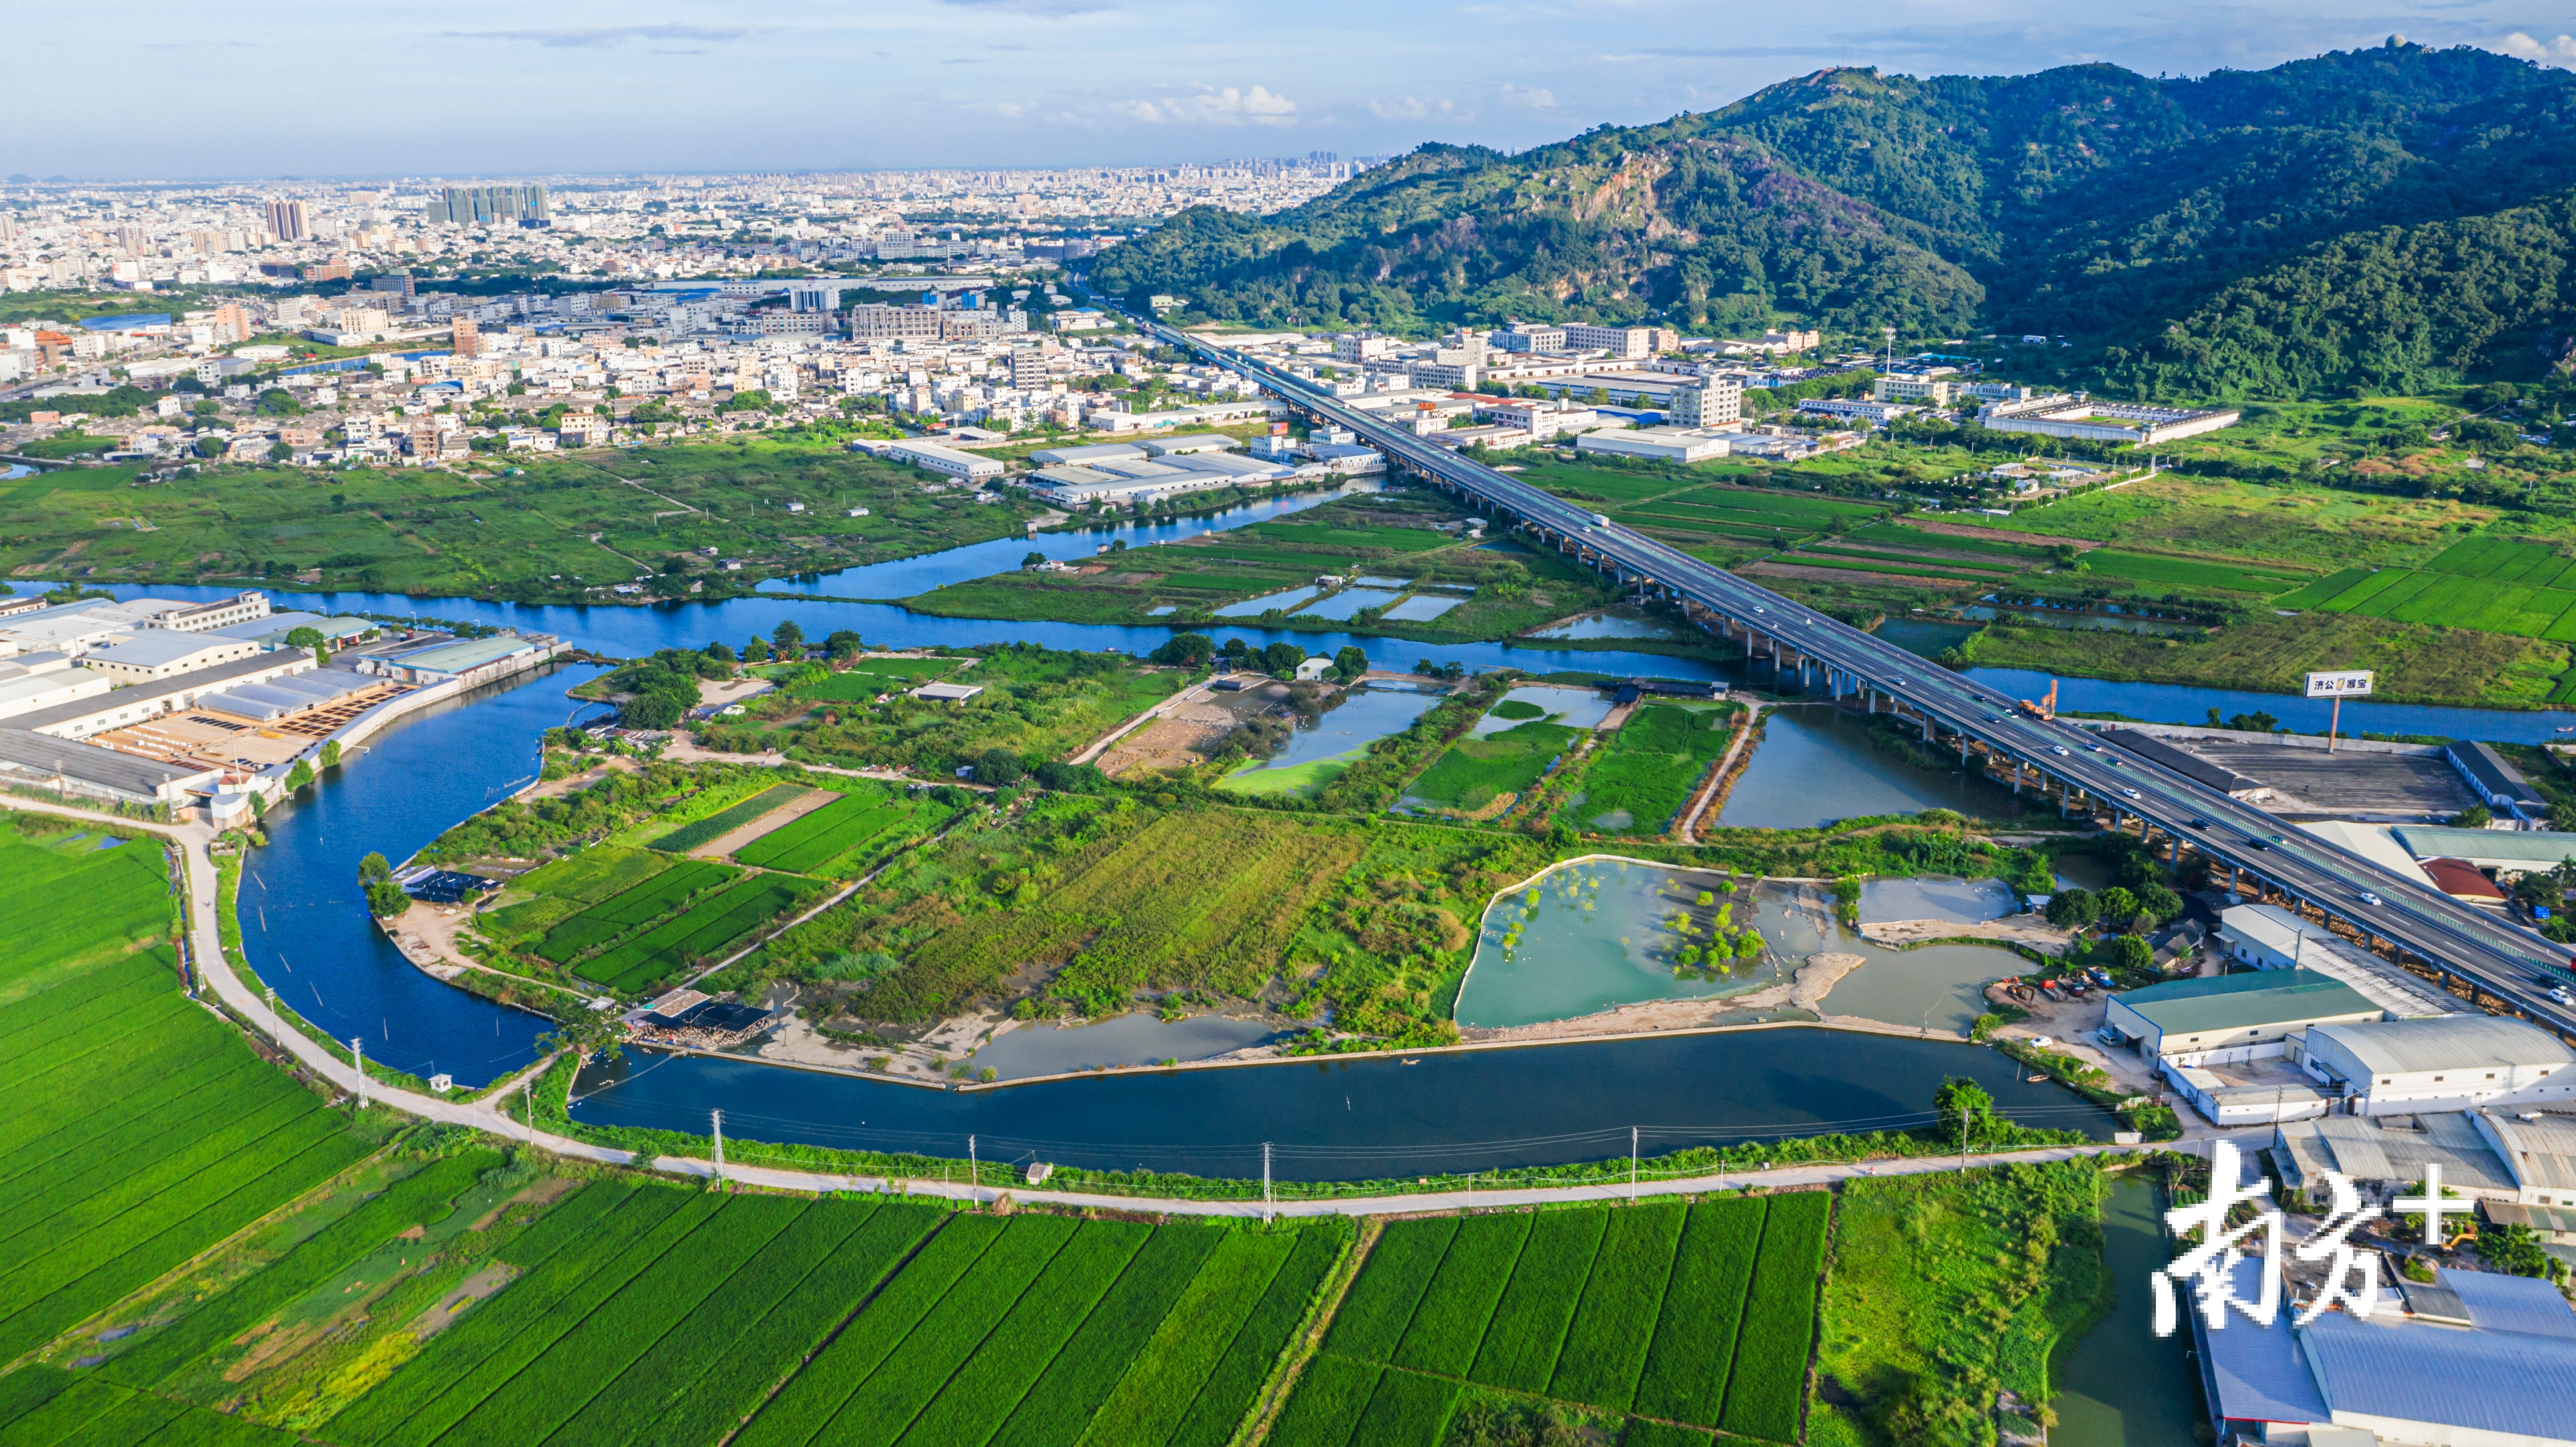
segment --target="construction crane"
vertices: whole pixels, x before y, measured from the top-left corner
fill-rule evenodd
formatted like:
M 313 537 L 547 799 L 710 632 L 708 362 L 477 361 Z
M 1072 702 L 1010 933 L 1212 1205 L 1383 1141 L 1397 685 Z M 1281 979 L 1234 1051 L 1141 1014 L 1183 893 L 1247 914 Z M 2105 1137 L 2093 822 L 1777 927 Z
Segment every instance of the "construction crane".
M 2046 694 L 2039 701 L 2021 700 L 2018 706 L 2026 714 L 2042 722 L 2053 721 L 2056 707 L 2058 688 L 2057 680 L 2052 678 Z

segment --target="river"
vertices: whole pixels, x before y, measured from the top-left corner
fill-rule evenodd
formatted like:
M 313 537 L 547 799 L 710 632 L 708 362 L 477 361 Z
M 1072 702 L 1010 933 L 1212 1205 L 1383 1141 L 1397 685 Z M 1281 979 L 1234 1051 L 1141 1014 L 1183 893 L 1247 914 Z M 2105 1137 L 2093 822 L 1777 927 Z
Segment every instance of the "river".
M 2162 1235 L 2156 1188 L 2144 1170 L 2114 1175 L 2104 1207 L 2105 1263 L 2116 1295 L 2113 1309 L 2082 1338 L 2061 1345 L 2050 1364 L 2058 1422 L 2053 1439 L 2086 1447 L 2191 1447 L 2199 1439 L 2201 1390 L 2185 1351 L 2189 1333 L 2161 1341 L 2153 1336 L 2149 1277 L 2172 1257 Z

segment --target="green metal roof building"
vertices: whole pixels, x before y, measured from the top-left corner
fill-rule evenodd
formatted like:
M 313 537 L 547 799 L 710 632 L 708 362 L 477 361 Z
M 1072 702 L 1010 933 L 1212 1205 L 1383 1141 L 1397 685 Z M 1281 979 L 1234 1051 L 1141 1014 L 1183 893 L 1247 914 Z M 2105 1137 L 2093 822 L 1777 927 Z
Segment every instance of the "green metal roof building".
M 2289 1038 L 2312 1025 L 2376 1021 L 2386 1018 L 2386 1011 L 2349 986 L 2316 970 L 2276 969 L 2167 982 L 2108 997 L 2106 1023 L 2151 1059 L 2176 1056 L 2178 1064 L 2193 1066 L 2281 1054 Z

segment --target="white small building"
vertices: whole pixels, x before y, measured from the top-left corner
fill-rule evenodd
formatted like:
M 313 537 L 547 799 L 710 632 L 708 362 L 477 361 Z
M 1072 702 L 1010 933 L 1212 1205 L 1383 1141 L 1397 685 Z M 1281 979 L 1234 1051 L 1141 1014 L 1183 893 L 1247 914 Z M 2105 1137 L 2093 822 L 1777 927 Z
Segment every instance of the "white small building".
M 908 441 L 887 446 L 881 454 L 890 460 L 957 477 L 975 480 L 998 478 L 1005 472 L 1004 465 L 998 460 L 934 444 Z
M 1298 681 L 1318 681 L 1333 670 L 1334 664 L 1332 659 L 1320 656 L 1310 656 L 1297 665 L 1294 676 Z
M 964 703 L 984 691 L 983 686 L 933 682 L 919 686 L 909 691 L 911 696 L 927 702 L 947 702 L 953 705 Z
M 2310 1076 L 2342 1093 L 2354 1114 L 2372 1115 L 2470 1110 L 2479 1106 L 2576 1109 L 2576 1053 L 2550 1032 L 2522 1021 L 2479 1015 L 2456 1015 L 2447 1017 L 2314 1026 L 2307 1033 L 2303 1067 Z
M 1738 434 L 1692 428 L 1656 427 L 1642 429 L 1592 432 L 1581 437 L 1576 444 L 1577 452 L 1636 456 L 1688 463 L 1727 457 Z

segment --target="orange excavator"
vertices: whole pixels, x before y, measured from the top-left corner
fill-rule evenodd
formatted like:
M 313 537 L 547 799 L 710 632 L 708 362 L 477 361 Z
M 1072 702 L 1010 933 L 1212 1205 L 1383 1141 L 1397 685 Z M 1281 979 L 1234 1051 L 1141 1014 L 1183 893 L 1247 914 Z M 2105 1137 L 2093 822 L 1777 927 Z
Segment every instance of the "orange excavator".
M 2042 722 L 2053 721 L 2058 696 L 2058 682 L 2052 678 L 2046 694 L 2039 701 L 2019 700 L 2018 707 L 2026 714 Z

